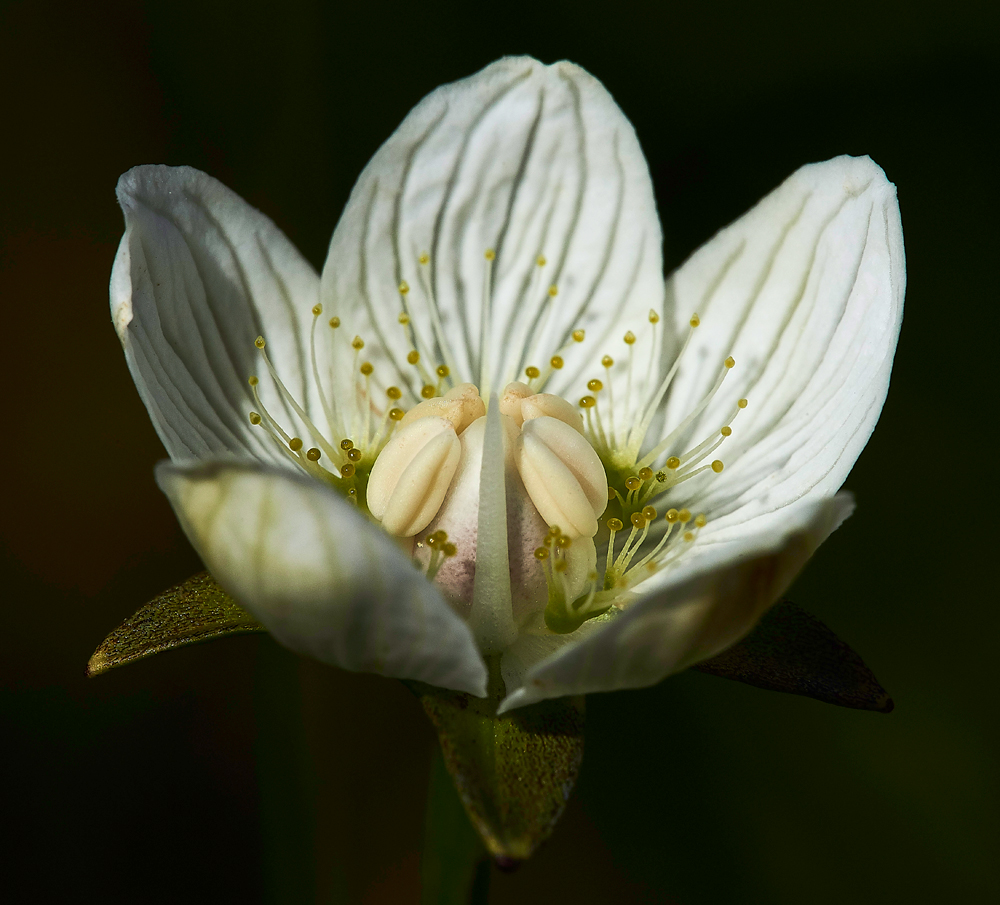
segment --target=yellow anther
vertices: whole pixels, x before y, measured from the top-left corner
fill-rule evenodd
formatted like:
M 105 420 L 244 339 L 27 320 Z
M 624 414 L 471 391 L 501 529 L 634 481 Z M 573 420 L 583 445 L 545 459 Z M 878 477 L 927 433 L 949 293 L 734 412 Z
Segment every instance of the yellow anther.
M 678 510 L 672 508 L 667 511 L 665 515 L 665 519 L 667 522 L 672 524 L 678 521 L 679 515 Z
M 680 465 L 680 459 L 675 456 L 670 456 L 666 461 L 666 465 L 667 469 L 673 470 L 677 469 Z
M 303 445 L 303 441 L 298 437 L 294 437 L 288 442 L 289 447 L 293 452 L 297 452 L 301 449 Z
M 445 557 L 454 557 L 457 553 L 457 548 L 455 544 L 450 542 L 442 544 L 441 551 Z
M 638 475 L 641 481 L 646 482 L 653 478 L 653 471 L 648 467 L 644 467 L 639 470 Z
M 315 447 L 308 449 L 306 455 L 307 459 L 314 462 L 318 461 L 321 457 L 321 452 L 318 448 Z
M 353 462 L 357 462 L 361 460 L 363 456 L 362 451 L 356 448 L 352 448 L 347 452 L 347 456 L 349 460 Z
M 678 512 L 678 519 L 682 524 L 686 524 L 687 522 L 691 520 L 691 514 L 688 509 L 684 508 Z
M 363 362 L 360 367 L 360 373 L 365 376 L 370 376 L 373 372 L 373 365 L 369 362 Z
M 603 388 L 603 383 L 597 379 L 593 379 L 588 381 L 587 388 L 593 392 L 600 392 Z
M 547 262 L 546 258 L 542 255 L 539 255 L 536 260 L 536 265 L 540 267 L 544 267 Z
M 688 543 L 692 542 L 695 538 L 694 532 L 688 531 L 683 534 L 684 541 Z
M 401 295 L 406 295 L 409 291 L 410 287 L 406 281 L 402 281 L 399 285 L 398 290 Z
M 644 507 L 641 514 L 646 521 L 650 521 L 654 520 L 657 516 L 657 512 L 654 506 L 649 505 Z
M 633 491 L 638 490 L 642 485 L 642 481 L 636 476 L 629 476 L 625 481 L 625 485 L 628 490 Z
M 625 343 L 628 345 L 633 345 L 636 341 L 636 337 L 632 331 L 627 331 L 623 338 Z
M 700 320 L 699 316 L 695 313 L 690 317 L 689 323 L 692 328 L 697 328 L 700 324 Z
M 554 369 L 558 370 L 564 367 L 564 361 L 561 356 L 555 355 L 550 360 L 550 366 Z
M 411 350 L 407 355 L 407 362 L 412 365 L 416 365 L 420 361 L 420 356 L 419 352 L 415 350 Z
M 389 412 L 389 418 L 394 421 L 401 421 L 405 414 L 403 410 L 399 408 L 392 408 Z
M 341 476 L 344 478 L 350 478 L 354 476 L 356 470 L 354 465 L 349 462 L 340 467 Z
M 632 524 L 636 529 L 640 529 L 644 528 L 646 524 L 646 520 L 641 512 L 635 512 L 630 515 L 630 520 Z
M 614 359 L 610 356 L 606 355 L 601 359 L 601 364 L 606 368 L 611 368 L 614 364 Z
M 595 397 L 589 395 L 582 397 L 579 401 L 579 406 L 585 409 L 593 407 L 596 405 L 596 401 Z
M 567 564 L 565 560 L 560 560 L 555 562 L 553 566 L 554 571 L 559 572 L 564 572 L 567 568 Z
M 484 254 L 485 259 L 488 261 L 492 261 L 496 258 L 495 250 L 491 249 L 487 249 Z
M 253 387 L 253 386 L 257 386 L 259 382 L 256 376 L 251 375 L 248 379 L 248 384 Z
M 720 432 L 723 437 L 729 437 L 732 433 L 732 429 L 728 425 L 721 428 Z
M 622 530 L 624 526 L 621 520 L 613 517 L 607 520 L 606 525 L 610 531 L 618 531 Z
M 405 326 L 410 323 L 410 319 L 409 315 L 405 312 L 401 312 L 398 316 L 398 320 L 399 324 Z
M 702 513 L 696 516 L 694 520 L 695 525 L 699 528 L 704 527 L 707 522 L 706 516 Z
M 252 425 L 259 425 L 261 422 L 261 416 L 258 412 L 251 411 L 249 414 L 249 420 Z
M 364 342 L 360 336 L 355 336 L 351 343 L 352 347 L 356 350 L 360 350 L 364 348 Z
M 558 287 L 555 285 L 551 285 L 548 290 L 548 295 L 551 297 L 556 297 L 558 294 Z
M 399 400 L 402 395 L 402 391 L 397 386 L 391 386 L 386 389 L 386 394 L 389 399 L 395 400 Z
M 724 468 L 724 463 L 720 460 L 714 460 L 711 464 L 712 471 L 716 473 L 721 473 Z
M 650 323 L 655 324 L 659 322 L 660 318 L 658 313 L 652 309 L 650 309 L 648 317 Z
M 581 329 L 577 329 L 572 332 L 572 338 L 575 342 L 580 343 L 584 342 L 585 336 L 585 331 Z
M 312 314 L 317 317 L 323 313 L 323 309 L 322 304 L 317 303 L 317 304 L 313 306 L 312 310 Z
M 732 369 L 735 365 L 735 360 L 732 356 L 728 356 L 725 361 L 724 364 L 727 369 Z
M 533 366 L 528 366 L 525 370 L 525 375 L 530 379 L 537 379 L 540 375 L 540 371 L 537 367 Z
M 430 399 L 435 397 L 436 393 L 436 388 L 432 385 L 428 384 L 423 386 L 421 390 L 421 394 L 422 398 L 426 399 Z
M 330 328 L 336 329 L 340 327 L 341 323 L 340 318 L 335 316 L 330 319 L 329 324 Z
M 439 365 L 436 369 L 436 374 L 441 378 L 447 378 L 450 374 L 450 370 L 448 366 L 444 365 Z
M 418 260 L 421 265 L 427 265 L 431 259 L 427 253 L 423 253 L 419 256 Z
M 748 404 L 748 400 L 745 398 L 739 399 L 737 404 L 740 409 L 745 409 Z
M 353 441 L 349 439 L 343 439 L 340 444 L 341 449 L 347 451 L 354 447 Z
M 549 555 L 549 550 L 545 546 L 541 546 L 535 549 L 534 554 L 535 558 L 540 561 L 547 559 Z
M 263 336 L 258 336 L 255 341 L 255 346 L 259 349 L 265 349 L 265 341 Z

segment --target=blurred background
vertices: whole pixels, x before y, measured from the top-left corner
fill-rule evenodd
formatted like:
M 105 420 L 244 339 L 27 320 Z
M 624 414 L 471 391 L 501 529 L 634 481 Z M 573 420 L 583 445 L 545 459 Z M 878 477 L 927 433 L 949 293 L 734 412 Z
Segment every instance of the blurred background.
M 890 716 L 849 711 L 689 672 L 644 691 L 591 696 L 584 772 L 556 835 L 519 873 L 494 876 L 490 902 L 805 903 L 985 902 L 1000 893 L 997 687 L 996 482 L 986 398 L 995 398 L 998 226 L 996 99 L 1000 35 L 996 3 L 837 2 L 707 3 L 352 3 L 161 0 L 75 4 L 38 0 L 0 4 L 0 298 L 4 342 L 2 542 L 4 598 L 0 651 L 0 770 L 6 839 L 0 859 L 6 901 L 404 903 L 417 901 L 424 798 L 434 737 L 416 701 L 395 681 L 343 672 L 298 658 L 258 635 L 187 648 L 87 681 L 83 668 L 97 643 L 143 602 L 201 568 L 151 475 L 163 452 L 131 381 L 107 312 L 107 281 L 123 223 L 113 193 L 118 174 L 138 163 L 189 164 L 212 173 L 275 220 L 317 268 L 356 175 L 413 104 L 438 84 L 468 75 L 507 52 L 575 60 L 602 79 L 636 127 L 654 178 L 669 269 L 802 164 L 844 153 L 872 155 L 899 189 L 909 270 L 906 314 L 889 397 L 876 433 L 847 482 L 859 511 L 818 553 L 790 597 L 820 617 L 864 657 L 898 704 Z

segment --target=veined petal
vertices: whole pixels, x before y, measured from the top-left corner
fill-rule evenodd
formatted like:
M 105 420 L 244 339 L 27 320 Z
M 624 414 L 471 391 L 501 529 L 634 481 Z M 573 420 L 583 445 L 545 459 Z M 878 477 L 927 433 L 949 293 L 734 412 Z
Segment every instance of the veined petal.
M 318 301 L 319 280 L 314 270 L 269 219 L 210 176 L 188 167 L 142 166 L 123 174 L 116 189 L 127 223 L 111 277 L 111 311 L 131 372 L 156 429 L 173 460 L 184 460 L 248 456 L 266 461 L 280 461 L 278 449 L 248 423 L 247 414 L 256 406 L 246 380 L 266 368 L 253 342 L 262 334 L 289 390 L 309 414 L 320 411 L 313 381 L 309 380 L 308 340 L 312 306 Z M 298 417 L 267 381 L 260 383 L 264 402 L 293 430 L 299 425 Z
M 601 84 L 577 66 L 564 62 L 546 66 L 528 57 L 504 58 L 469 78 L 438 89 L 420 103 L 373 158 L 358 181 L 331 242 L 322 288 L 324 303 L 357 333 L 387 350 L 388 379 L 419 391 L 419 375 L 405 360 L 415 346 L 424 359 L 449 366 L 459 379 L 477 382 L 484 395 L 520 375 L 527 364 L 543 368 L 562 347 L 566 366 L 552 377 L 550 392 L 565 392 L 587 367 L 597 365 L 601 344 L 611 334 L 648 327 L 648 310 L 662 305 L 661 235 L 648 170 L 632 127 Z M 570 340 L 574 329 L 587 331 L 583 345 Z M 397 324 L 396 315 L 405 310 L 410 320 L 406 329 Z
M 741 219 L 717 235 L 681 267 L 667 283 L 678 324 L 696 311 L 702 320 L 677 374 L 667 409 L 666 426 L 679 422 L 711 385 L 724 358 L 732 353 L 737 362 L 720 393 L 687 434 L 693 443 L 717 431 L 740 396 L 750 399 L 720 453 L 727 467 L 722 475 L 703 478 L 697 504 L 710 518 L 698 544 L 725 541 L 764 530 L 781 509 L 801 499 L 825 497 L 838 490 L 874 428 L 885 398 L 903 310 L 905 267 L 901 225 L 894 187 L 871 159 L 844 157 L 803 167 Z
M 169 498 L 188 537 L 222 587 L 289 648 L 343 668 L 420 681 L 481 696 L 486 692 L 486 670 L 467 625 L 386 535 L 371 526 L 355 508 L 312 479 L 277 469 L 236 463 L 181 466 L 162 462 L 157 471 L 157 482 Z
M 649 686 L 734 644 L 751 630 L 763 612 L 779 598 L 815 549 L 850 514 L 853 504 L 849 494 L 840 494 L 834 498 L 804 502 L 786 510 L 782 530 L 759 536 L 755 544 L 739 543 L 715 546 L 711 552 L 674 571 L 656 593 L 637 601 L 576 644 L 565 646 L 526 671 L 522 687 L 506 697 L 501 712 L 553 697 Z M 527 644 L 516 651 L 522 660 L 534 653 Z

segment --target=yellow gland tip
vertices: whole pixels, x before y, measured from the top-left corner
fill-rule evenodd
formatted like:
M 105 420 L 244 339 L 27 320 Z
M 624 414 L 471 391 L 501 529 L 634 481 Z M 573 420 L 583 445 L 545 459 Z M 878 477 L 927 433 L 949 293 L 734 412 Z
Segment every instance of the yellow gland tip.
M 415 350 L 411 350 L 407 355 L 407 362 L 412 365 L 416 365 L 420 361 L 420 356 L 419 352 Z
M 735 365 L 735 359 L 731 356 L 726 358 L 724 363 L 726 368 L 729 369 L 733 368 Z
M 251 424 L 256 426 L 260 424 L 262 419 L 260 414 L 253 411 L 249 413 L 249 420 Z
M 341 466 L 340 470 L 342 478 L 350 478 L 354 476 L 356 470 L 354 464 L 349 462 Z
M 610 368 L 614 365 L 614 361 L 611 356 L 605 355 L 601 361 L 602 366 L 606 368 Z
M 307 459 L 314 462 L 318 461 L 321 457 L 321 452 L 318 448 L 315 447 L 308 449 L 306 455 Z
M 423 253 L 419 256 L 418 260 L 421 265 L 425 265 L 428 264 L 430 259 L 429 254 Z
M 688 509 L 684 508 L 678 512 L 678 519 L 682 524 L 686 524 L 691 518 L 691 514 Z
M 401 295 L 406 295 L 409 291 L 410 287 L 406 281 L 402 281 L 399 285 L 398 290 Z
M 347 451 L 354 447 L 353 441 L 349 439 L 343 439 L 340 444 L 341 449 Z
M 594 407 L 596 405 L 596 401 L 595 397 L 589 395 L 582 397 L 579 401 L 579 406 L 586 409 Z
M 361 364 L 359 369 L 361 374 L 365 376 L 370 376 L 373 372 L 373 365 L 369 362 L 365 362 Z
M 707 522 L 706 516 L 702 512 L 695 517 L 694 521 L 696 526 L 700 528 L 704 527 Z
M 746 408 L 748 404 L 748 400 L 745 398 L 741 398 L 737 404 L 740 409 Z
M 457 553 L 457 546 L 453 543 L 443 543 L 440 550 L 446 558 L 454 557 Z
M 588 381 L 587 388 L 593 392 L 600 392 L 603 388 L 603 383 L 597 379 L 593 379 Z
M 624 342 L 628 345 L 633 345 L 636 341 L 636 337 L 632 331 L 627 331 L 623 338 Z
M 312 311 L 313 315 L 317 317 L 323 313 L 323 309 L 322 304 L 317 304 L 313 306 Z
M 356 350 L 360 350 L 364 348 L 364 342 L 360 336 L 355 336 L 351 343 L 352 347 Z
M 398 323 L 403 326 L 410 324 L 410 319 L 409 315 L 405 312 L 401 312 L 398 316 Z
M 303 445 L 303 441 L 298 437 L 294 437 L 288 442 L 289 447 L 293 452 L 297 452 L 301 449 Z
M 560 370 L 564 365 L 564 361 L 561 356 L 555 355 L 550 360 L 550 365 L 553 369 Z
M 572 332 L 572 338 L 575 342 L 580 343 L 584 342 L 585 336 L 585 331 L 581 329 L 577 329 Z
M 679 513 L 677 509 L 671 508 L 666 512 L 665 517 L 666 521 L 672 524 L 678 521 Z
M 251 375 L 248 379 L 249 386 L 257 386 L 259 382 L 256 376 Z
M 631 514 L 630 519 L 631 523 L 636 529 L 640 529 L 644 528 L 646 524 L 646 520 L 641 512 L 636 512 Z
M 610 531 L 614 531 L 616 532 L 622 530 L 624 526 L 621 520 L 613 517 L 609 519 L 606 523 L 607 526 Z
M 389 399 L 395 400 L 399 400 L 402 395 L 402 391 L 397 386 L 391 386 L 386 389 L 386 394 Z
M 548 295 L 551 297 L 556 297 L 558 294 L 558 287 L 555 285 L 551 285 L 548 290 Z
M 541 372 L 537 367 L 533 366 L 528 366 L 525 370 L 525 375 L 530 379 L 535 379 L 539 377 Z
M 485 259 L 488 261 L 492 261 L 496 258 L 495 250 L 491 249 L 487 249 L 484 254 Z
M 646 482 L 653 478 L 653 473 L 651 468 L 647 467 L 643 467 L 638 471 L 638 476 L 641 481 Z
M 340 318 L 334 315 L 329 322 L 329 326 L 334 329 L 338 329 L 341 324 Z
M 265 341 L 263 336 L 258 336 L 255 341 L 255 346 L 259 349 L 265 349 Z
M 672 456 L 667 459 L 665 464 L 668 469 L 673 470 L 677 469 L 680 465 L 680 460 L 677 456 Z
M 648 317 L 650 323 L 655 324 L 659 322 L 660 318 L 659 314 L 654 310 L 650 309 Z
M 361 451 L 357 448 L 353 448 L 347 451 L 347 456 L 350 461 L 355 462 L 360 461 L 363 455 Z
M 692 328 L 697 328 L 700 324 L 700 319 L 697 314 L 693 314 L 690 319 L 689 323 Z
M 405 413 L 402 409 L 398 408 L 392 408 L 389 412 L 389 418 L 394 421 L 400 421 L 404 417 Z
M 649 505 L 644 507 L 641 514 L 645 520 L 650 521 L 654 520 L 657 516 L 657 512 L 654 506 Z
M 566 535 L 560 535 L 556 540 L 556 547 L 560 549 L 564 549 L 570 546 L 572 542 L 570 537 Z
M 545 546 L 541 546 L 535 549 L 534 554 L 535 558 L 539 560 L 539 561 L 547 559 L 549 555 L 549 550 Z
M 608 500 L 610 501 L 615 498 L 615 493 L 614 488 L 609 485 L 608 488 Z
M 422 388 L 420 393 L 423 399 L 430 399 L 436 397 L 436 387 L 429 384 L 425 384 Z
M 724 463 L 720 460 L 714 460 L 711 464 L 712 471 L 716 473 L 721 473 L 724 468 Z
M 547 262 L 546 258 L 542 255 L 539 255 L 536 260 L 536 265 L 540 267 L 544 267 Z
M 625 480 L 625 485 L 628 490 L 634 491 L 640 488 L 643 482 L 636 476 L 630 476 Z
M 441 378 L 447 378 L 450 374 L 450 370 L 448 366 L 444 365 L 439 365 L 436 369 L 436 374 Z
M 732 429 L 728 425 L 721 428 L 720 432 L 723 437 L 729 437 L 732 433 Z
M 567 567 L 567 564 L 565 560 L 559 560 L 553 564 L 553 570 L 560 573 L 566 571 Z
M 683 536 L 684 541 L 690 543 L 696 538 L 694 532 L 686 531 Z

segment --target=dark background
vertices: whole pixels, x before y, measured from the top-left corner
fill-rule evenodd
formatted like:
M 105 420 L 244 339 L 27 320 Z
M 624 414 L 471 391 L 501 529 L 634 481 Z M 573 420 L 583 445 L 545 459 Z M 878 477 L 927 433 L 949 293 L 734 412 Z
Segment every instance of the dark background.
M 514 876 L 495 875 L 490 902 L 799 903 L 985 902 L 1000 893 L 996 686 L 998 622 L 995 437 L 997 300 L 997 3 L 626 3 L 223 3 L 3 3 L 0 7 L 0 296 L 3 390 L 3 620 L 0 632 L 0 769 L 4 833 L 0 877 L 7 902 L 415 902 L 424 805 L 433 736 L 414 699 L 396 682 L 307 663 L 257 635 L 193 647 L 88 681 L 83 666 L 103 636 L 152 595 L 201 568 L 151 477 L 162 450 L 133 387 L 107 312 L 107 279 L 123 223 L 112 192 L 119 173 L 138 163 L 190 164 L 212 173 L 271 216 L 317 267 L 355 176 L 412 105 L 430 90 L 514 51 L 577 61 L 602 79 L 636 127 L 653 172 L 670 268 L 804 162 L 868 152 L 898 186 L 909 268 L 906 314 L 891 389 L 879 427 L 846 484 L 858 495 L 858 512 L 820 551 L 791 594 L 861 652 L 898 703 L 891 716 L 854 712 L 690 673 L 643 691 L 591 696 L 584 774 L 554 838 Z

